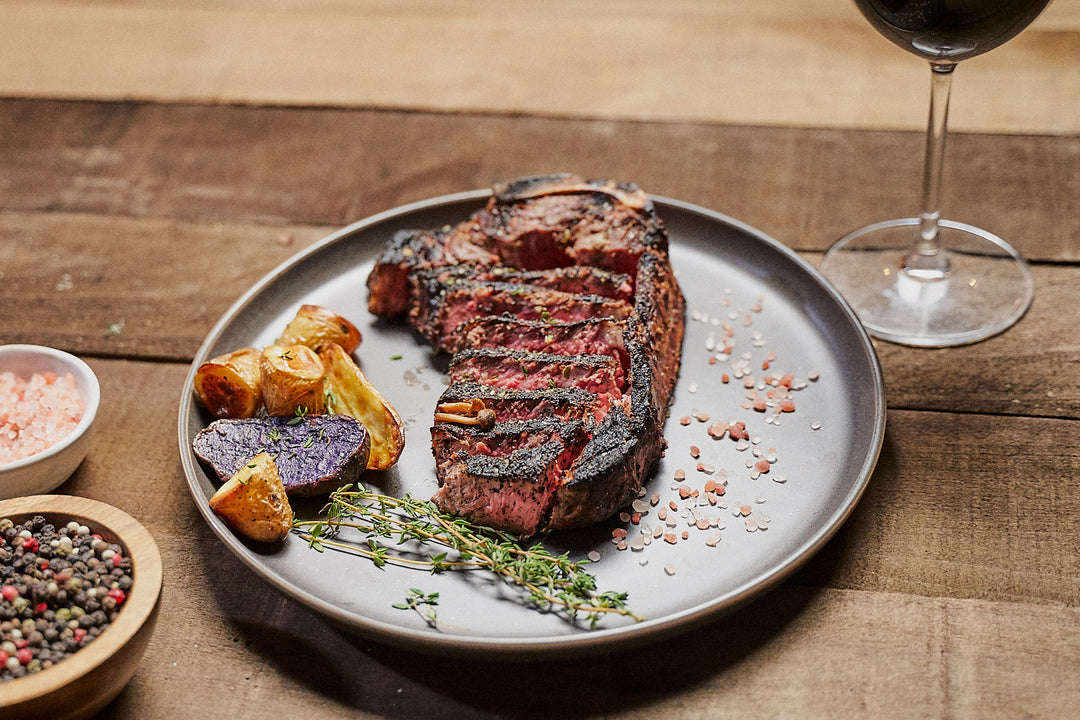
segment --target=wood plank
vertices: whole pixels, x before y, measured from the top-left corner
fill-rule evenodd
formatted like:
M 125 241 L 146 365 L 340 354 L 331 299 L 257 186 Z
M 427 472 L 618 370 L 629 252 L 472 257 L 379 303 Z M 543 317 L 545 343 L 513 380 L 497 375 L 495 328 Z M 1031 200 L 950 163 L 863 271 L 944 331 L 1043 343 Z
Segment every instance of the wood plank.
M 205 718 L 205 701 L 224 716 L 248 717 L 255 707 L 328 718 L 434 717 L 465 720 L 550 717 L 552 697 L 559 697 L 560 717 L 656 718 L 677 717 L 692 720 L 743 716 L 750 707 L 755 714 L 785 718 L 795 706 L 805 718 L 872 717 L 1068 717 L 1078 692 L 1080 634 L 1077 609 L 918 598 L 898 594 L 781 588 L 759 603 L 692 634 L 654 647 L 576 660 L 519 664 L 450 661 L 372 645 L 345 636 L 293 604 L 252 589 L 245 568 L 199 542 L 188 548 L 191 576 L 176 579 L 162 609 L 163 620 L 132 683 L 100 718 L 167 717 L 179 720 Z
M 643 123 L 415 113 L 112 103 L 70 103 L 0 100 L 0 210 L 83 212 L 211 221 L 340 226 L 407 202 L 484 186 L 521 175 L 563 171 L 636 182 L 650 192 L 693 202 L 740 219 L 800 250 L 822 250 L 852 229 L 887 218 L 917 215 L 922 139 L 918 133 L 753 128 L 682 123 Z M 948 218 L 983 226 L 1014 243 L 1029 259 L 1059 261 L 1080 261 L 1080 137 L 957 135 L 951 138 L 946 169 L 944 207 Z
M 296 252 L 331 232 L 331 227 L 251 225 L 115 217 L 83 214 L 0 212 L 0 271 L 4 301 L 0 321 L 0 342 L 26 342 L 49 345 L 81 354 L 190 361 L 218 318 L 256 281 Z M 1069 417 L 1077 417 L 1080 410 L 1080 368 L 1074 316 L 1061 310 L 1076 300 L 1075 268 L 1051 264 L 1035 266 L 1036 300 L 1026 317 L 1007 333 L 976 345 L 944 350 L 921 350 L 877 342 L 890 407 Z M 816 263 L 821 255 L 807 256 Z
M 866 495 L 839 535 L 795 578 L 748 607 L 688 634 L 652 647 L 557 663 L 459 662 L 415 655 L 348 637 L 272 591 L 220 547 L 189 498 L 176 455 L 175 405 L 186 370 L 182 364 L 90 359 L 104 389 L 98 434 L 87 461 L 59 491 L 101 499 L 122 508 L 143 522 L 159 542 L 166 572 L 161 621 L 135 679 L 102 717 L 203 717 L 206 709 L 190 697 L 211 698 L 221 713 L 242 716 L 253 708 L 304 709 L 327 718 L 405 716 L 469 718 L 546 716 L 555 691 L 572 716 L 709 718 L 747 712 L 782 716 L 793 706 L 809 717 L 868 714 L 877 717 L 981 717 L 995 711 L 1008 716 L 1065 716 L 1080 692 L 1080 554 L 1070 527 L 1080 507 L 1080 488 L 1068 480 L 1080 471 L 1076 422 L 899 411 L 890 413 L 887 447 Z M 1028 439 L 1023 453 L 1001 453 L 999 447 L 1018 436 Z
M 208 2 L 5 0 L 0 25 L 0 93 L 13 96 L 373 107 L 798 126 L 921 129 L 925 124 L 929 80 L 926 64 L 877 36 L 851 5 L 825 0 L 758 3 L 681 1 L 658 4 L 632 0 L 611 0 L 601 4 L 556 0 L 539 5 L 525 0 L 491 3 L 475 0 L 438 3 L 369 1 L 298 3 Z M 956 129 L 1002 132 L 1068 134 L 1080 129 L 1080 0 L 1058 0 L 1027 32 L 993 52 L 965 63 L 958 78 L 951 118 Z

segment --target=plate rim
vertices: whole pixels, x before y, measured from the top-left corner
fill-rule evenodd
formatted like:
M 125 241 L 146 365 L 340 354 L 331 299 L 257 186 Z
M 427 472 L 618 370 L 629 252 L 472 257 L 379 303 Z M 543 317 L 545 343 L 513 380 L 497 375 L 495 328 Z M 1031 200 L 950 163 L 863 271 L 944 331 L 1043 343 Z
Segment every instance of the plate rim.
M 837 509 L 818 524 L 817 529 L 781 562 L 715 598 L 667 615 L 629 625 L 568 635 L 521 637 L 476 637 L 437 634 L 358 615 L 322 599 L 306 595 L 302 587 L 274 573 L 258 561 L 258 554 L 235 536 L 198 496 L 202 494 L 195 477 L 196 461 L 185 438 L 194 402 L 192 395 L 194 376 L 199 364 L 207 358 L 210 349 L 240 313 L 271 284 L 307 258 L 359 232 L 386 221 L 437 208 L 486 200 L 493 192 L 489 189 L 479 189 L 437 196 L 397 206 L 369 216 L 338 229 L 281 262 L 244 292 L 217 320 L 196 352 L 183 384 L 178 413 L 177 435 L 181 463 L 192 500 L 213 532 L 240 561 L 274 589 L 350 633 L 421 653 L 461 657 L 485 657 L 521 661 L 576 656 L 651 643 L 685 632 L 719 618 L 776 587 L 819 552 L 849 518 L 867 488 L 883 446 L 887 411 L 882 370 L 873 342 L 851 306 L 821 272 L 789 247 L 749 224 L 700 205 L 660 195 L 647 194 L 659 211 L 664 205 L 730 227 L 761 242 L 797 265 L 836 303 L 858 337 L 873 380 L 873 426 L 869 449 L 857 477 Z

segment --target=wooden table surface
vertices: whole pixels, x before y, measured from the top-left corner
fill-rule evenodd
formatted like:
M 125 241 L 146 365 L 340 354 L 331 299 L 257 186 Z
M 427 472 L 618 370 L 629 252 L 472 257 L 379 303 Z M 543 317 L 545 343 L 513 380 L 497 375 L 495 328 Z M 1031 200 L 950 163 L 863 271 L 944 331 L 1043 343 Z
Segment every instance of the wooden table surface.
M 157 539 L 166 568 L 160 622 L 138 673 L 101 718 L 221 718 L 287 714 L 321 718 L 670 717 L 1068 717 L 1080 703 L 1080 325 L 1080 0 L 1059 0 L 1019 39 L 958 69 L 946 173 L 946 216 L 983 226 L 1012 241 L 1033 262 L 1036 301 L 1016 327 L 979 345 L 926 351 L 878 342 L 889 411 L 884 448 L 865 495 L 839 533 L 791 579 L 752 603 L 686 635 L 632 651 L 554 663 L 463 662 L 416 654 L 346 635 L 271 589 L 224 549 L 194 507 L 178 457 L 177 412 L 189 364 L 212 325 L 244 291 L 279 263 L 341 226 L 401 204 L 528 174 L 562 171 L 635 182 L 650 192 L 703 205 L 754 225 L 815 263 L 835 238 L 868 222 L 916 212 L 929 74 L 923 63 L 885 42 L 842 0 L 735 2 L 615 0 L 603 3 L 382 0 L 178 1 L 0 0 L 0 342 L 48 344 L 85 357 L 102 381 L 102 406 L 91 454 L 60 492 L 108 501 L 139 519 Z

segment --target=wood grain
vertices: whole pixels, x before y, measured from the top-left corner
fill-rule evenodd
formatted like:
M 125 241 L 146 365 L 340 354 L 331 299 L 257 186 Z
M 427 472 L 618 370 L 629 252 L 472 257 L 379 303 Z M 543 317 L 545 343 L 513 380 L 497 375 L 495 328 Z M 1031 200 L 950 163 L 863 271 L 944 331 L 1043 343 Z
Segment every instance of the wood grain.
M 744 128 L 354 111 L 0 101 L 0 186 L 0 259 L 6 312 L 0 313 L 0 339 L 8 342 L 34 339 L 80 353 L 189 361 L 215 320 L 256 280 L 295 252 L 347 223 L 409 201 L 482 186 L 517 175 L 571 168 L 592 176 L 634 179 L 652 192 L 703 204 L 756 226 L 812 258 L 843 231 L 880 218 L 892 209 L 896 198 L 872 180 L 892 164 L 908 166 L 901 175 L 917 175 L 917 136 L 909 133 Z M 1080 256 L 1080 163 L 1080 138 L 973 136 L 956 137 L 952 147 L 974 153 L 953 158 L 953 179 L 976 173 L 984 186 L 978 193 L 960 181 L 954 199 L 964 211 L 959 218 L 980 217 L 1033 258 L 1055 261 L 1036 268 L 1036 301 L 1024 320 L 1008 333 L 975 346 L 929 351 L 879 344 L 891 407 L 1075 417 L 1080 400 L 1075 319 L 1066 310 L 1077 292 L 1070 263 Z M 416 167 L 395 165 L 397 147 L 412 147 L 423 161 Z
M 1080 691 L 1080 617 L 1080 552 L 1069 529 L 1080 506 L 1077 484 L 1053 480 L 1077 476 L 1080 464 L 1075 443 L 1062 447 L 1061 439 L 1075 433 L 1075 421 L 891 411 L 884 454 L 862 502 L 837 537 L 796 576 L 759 602 L 697 630 L 654 647 L 559 663 L 497 664 L 471 661 L 463 674 L 458 662 L 414 655 L 341 634 L 306 610 L 270 591 L 215 540 L 190 499 L 176 455 L 175 406 L 186 370 L 182 364 L 91 359 L 104 387 L 99 442 L 63 492 L 104 499 L 140 519 L 158 540 L 167 574 L 161 621 L 134 681 L 102 717 L 205 717 L 192 696 L 215 697 L 215 709 L 230 715 L 263 705 L 332 717 L 392 717 L 425 714 L 451 718 L 550 717 L 550 693 L 558 692 L 567 717 L 715 717 L 754 709 L 780 716 L 796 702 L 808 718 L 867 712 L 882 717 L 977 715 L 991 702 L 1005 713 L 1050 716 L 1064 711 Z M 1025 437 L 1023 462 L 996 450 L 1015 436 Z M 170 679 L 184 678 L 185 692 L 176 692 Z
M 203 224 L 154 219 L 111 218 L 80 214 L 0 213 L 0 248 L 9 248 L 4 259 L 5 311 L 0 323 L 0 342 L 37 342 L 79 354 L 190 361 L 216 321 L 249 287 L 291 255 L 329 233 L 328 227 Z M 888 402 L 891 407 L 1076 417 L 1080 401 L 1080 368 L 1074 316 L 1062 311 L 1075 297 L 1074 272 L 1065 266 L 1036 265 L 1036 300 L 1026 317 L 1009 332 L 975 346 L 931 351 L 877 343 L 884 370 Z M 106 255 L 98 251 L 107 245 L 120 250 Z
M 852 229 L 887 218 L 917 215 L 922 139 L 918 133 L 732 127 L 685 123 L 646 123 L 417 113 L 114 103 L 70 103 L 0 100 L 0 209 L 126 215 L 206 222 L 341 226 L 407 202 L 476 188 L 523 175 L 564 171 L 635 182 L 652 193 L 695 203 L 747 222 L 798 250 L 823 250 Z M 1011 241 L 1031 260 L 1080 261 L 1080 137 L 956 135 L 951 140 L 946 168 L 944 207 L 949 218 L 982 226 Z
M 617 0 L 602 3 L 459 0 L 443 3 L 379 0 L 257 3 L 247 0 L 213 3 L 204 0 L 99 2 L 87 0 L 5 0 L 0 32 L 0 93 L 13 96 L 369 107 L 790 126 L 924 129 L 930 81 L 926 64 L 877 35 L 850 4 L 831 0 L 773 0 L 769 3 Z M 1066 134 L 1080 131 L 1080 0 L 1058 0 L 1027 32 L 995 51 L 964 63 L 957 79 L 951 122 L 956 130 Z

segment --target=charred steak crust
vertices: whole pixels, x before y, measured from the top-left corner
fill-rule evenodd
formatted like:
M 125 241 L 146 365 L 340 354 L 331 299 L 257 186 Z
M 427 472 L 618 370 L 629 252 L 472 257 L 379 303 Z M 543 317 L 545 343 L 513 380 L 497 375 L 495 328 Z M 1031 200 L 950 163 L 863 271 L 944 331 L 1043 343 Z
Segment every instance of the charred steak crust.
M 686 306 L 669 261 L 666 231 L 648 196 L 636 186 L 568 175 L 528 177 L 495 186 L 486 206 L 458 225 L 433 231 L 408 231 L 396 235 L 376 262 L 367 282 L 371 313 L 388 318 L 403 316 L 433 347 L 451 353 L 450 382 L 439 401 L 440 407 L 479 400 L 496 415 L 496 424 L 486 430 L 439 413 L 431 434 L 440 488 L 432 499 L 445 511 L 522 536 L 591 524 L 605 519 L 636 497 L 663 450 L 662 429 L 679 370 Z

